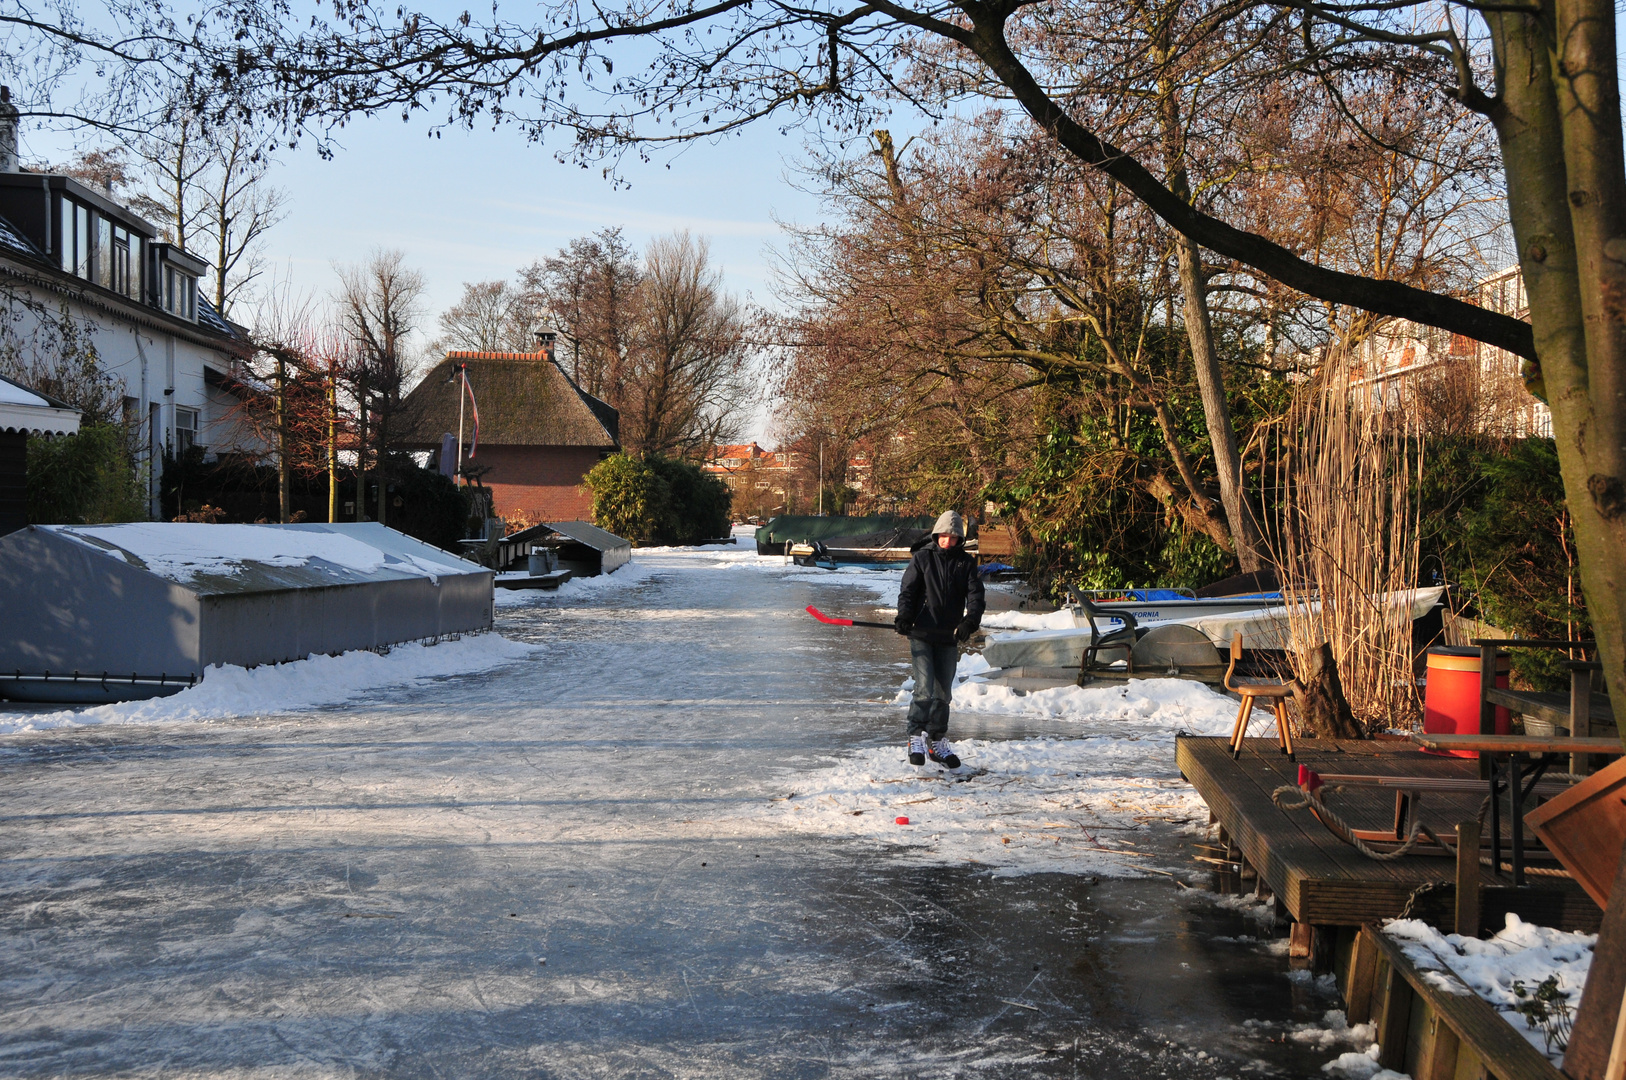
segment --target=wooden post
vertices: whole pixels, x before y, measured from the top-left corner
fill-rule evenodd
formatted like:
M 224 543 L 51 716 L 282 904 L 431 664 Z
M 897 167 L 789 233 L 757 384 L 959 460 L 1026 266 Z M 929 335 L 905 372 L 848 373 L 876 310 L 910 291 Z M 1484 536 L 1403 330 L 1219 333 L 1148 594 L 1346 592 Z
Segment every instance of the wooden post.
M 1626 857 L 1622 857 L 1612 888 L 1584 988 L 1576 1013 L 1574 1026 L 1563 1062 L 1564 1072 L 1574 1080 L 1603 1080 L 1612 1058 L 1620 1019 L 1626 1012 L 1622 1007 L 1622 998 L 1626 988 Z
M 1480 823 L 1476 820 L 1461 822 L 1456 826 L 1457 842 L 1455 917 L 1455 932 L 1465 937 L 1478 937 L 1480 930 Z
M 1345 991 L 1346 1015 L 1349 1024 L 1354 1025 L 1368 1022 L 1372 1015 L 1372 999 L 1377 968 L 1378 951 L 1370 935 L 1377 931 L 1363 926 L 1357 935 L 1351 952 L 1349 981 Z
M 1488 698 L 1488 693 L 1495 684 L 1497 649 L 1494 643 L 1484 643 L 1482 638 L 1480 646 L 1481 659 L 1480 670 L 1480 735 L 1491 735 L 1495 733 L 1495 708 Z M 1480 754 L 1481 778 L 1490 777 L 1488 755 Z
M 1308 959 L 1312 953 L 1312 928 L 1310 924 L 1301 922 L 1293 922 L 1290 928 L 1289 947 L 1289 957 L 1297 959 Z
M 1590 671 L 1577 666 L 1571 668 L 1570 697 L 1569 713 L 1570 717 L 1570 733 L 1572 738 L 1591 736 L 1591 675 Z M 1588 771 L 1586 755 L 1572 754 L 1570 760 L 1570 773 L 1580 775 Z
M 1459 1047 L 1459 1039 L 1455 1032 L 1436 1014 L 1430 1016 L 1425 1026 L 1415 1071 L 1415 1080 L 1452 1080 L 1455 1074 Z
M 1378 1026 L 1378 1035 L 1380 1047 L 1378 1062 L 1380 1067 L 1400 1072 L 1405 1072 L 1405 1056 L 1409 1032 L 1411 1009 L 1415 992 L 1398 970 L 1391 964 L 1388 969 L 1382 1012 Z

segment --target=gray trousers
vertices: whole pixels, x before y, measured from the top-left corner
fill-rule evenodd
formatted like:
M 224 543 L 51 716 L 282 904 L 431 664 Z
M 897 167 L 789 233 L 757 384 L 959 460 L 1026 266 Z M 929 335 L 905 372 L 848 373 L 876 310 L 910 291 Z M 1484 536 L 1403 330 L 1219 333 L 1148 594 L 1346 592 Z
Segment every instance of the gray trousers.
M 958 650 L 955 645 L 939 645 L 911 638 L 910 643 L 914 684 L 913 697 L 907 716 L 908 734 L 924 731 L 928 737 L 935 739 L 944 737 L 947 731 L 953 682 L 957 664 Z

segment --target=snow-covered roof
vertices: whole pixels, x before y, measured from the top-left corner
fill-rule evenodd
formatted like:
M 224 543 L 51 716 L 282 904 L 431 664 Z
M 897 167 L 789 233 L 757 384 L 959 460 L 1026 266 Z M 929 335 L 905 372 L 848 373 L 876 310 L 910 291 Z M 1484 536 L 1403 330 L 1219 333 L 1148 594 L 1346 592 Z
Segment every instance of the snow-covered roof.
M 140 522 L 92 526 L 39 526 L 35 527 L 93 548 L 205 596 L 428 578 L 490 573 L 487 569 L 376 523 L 302 524 L 277 525 Z
M 13 432 L 18 431 L 43 434 L 72 434 L 78 432 L 80 419 L 79 411 L 0 375 L 0 431 Z
M 234 337 L 238 335 L 234 327 L 223 318 L 208 299 L 200 291 L 198 296 L 197 313 L 197 319 L 198 323 L 224 335 Z
M 44 258 L 43 253 L 21 233 L 2 217 L 0 217 L 0 246 L 36 258 Z
M 599 551 L 609 551 L 619 547 L 630 547 L 630 542 L 589 523 L 581 521 L 553 523 L 547 527 Z

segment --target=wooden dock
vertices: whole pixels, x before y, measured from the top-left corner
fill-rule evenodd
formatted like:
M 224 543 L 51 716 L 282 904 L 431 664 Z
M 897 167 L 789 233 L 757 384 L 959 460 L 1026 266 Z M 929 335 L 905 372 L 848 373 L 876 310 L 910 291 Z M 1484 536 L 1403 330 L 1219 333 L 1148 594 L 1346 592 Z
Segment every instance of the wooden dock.
M 1412 914 L 1449 929 L 1454 921 L 1455 858 L 1448 856 L 1409 855 L 1392 861 L 1375 861 L 1337 839 L 1307 810 L 1283 811 L 1272 802 L 1272 792 L 1282 785 L 1297 785 L 1297 765 L 1279 753 L 1275 739 L 1247 739 L 1240 760 L 1231 759 L 1227 738 L 1187 736 L 1177 739 L 1177 760 L 1182 775 L 1193 784 L 1236 849 L 1297 923 L 1318 927 L 1351 927 L 1400 916 L 1412 901 Z M 1295 740 L 1298 761 L 1323 774 L 1394 775 L 1471 781 L 1479 776 L 1478 760 L 1428 755 L 1406 741 Z M 1517 890 L 1488 866 L 1481 867 L 1480 924 L 1491 931 L 1502 928 L 1508 910 L 1545 925 L 1595 932 L 1603 914 L 1578 885 L 1569 879 L 1545 877 Z M 1395 792 L 1369 786 L 1322 790 L 1328 804 L 1355 828 L 1378 830 L 1394 826 Z M 1422 800 L 1421 820 L 1442 835 L 1477 817 L 1484 796 L 1477 793 L 1427 793 Z

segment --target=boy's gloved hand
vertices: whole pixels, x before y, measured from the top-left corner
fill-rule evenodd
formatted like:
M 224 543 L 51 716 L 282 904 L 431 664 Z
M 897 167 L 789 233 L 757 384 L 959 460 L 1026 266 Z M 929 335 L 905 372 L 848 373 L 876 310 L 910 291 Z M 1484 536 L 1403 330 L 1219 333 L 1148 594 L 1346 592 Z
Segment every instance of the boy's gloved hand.
M 978 620 L 969 617 L 962 620 L 955 628 L 954 635 L 957 642 L 963 643 L 976 633 L 980 625 Z
M 894 620 L 894 626 L 898 634 L 906 636 L 910 633 L 913 627 L 914 623 L 912 619 L 900 613 Z

